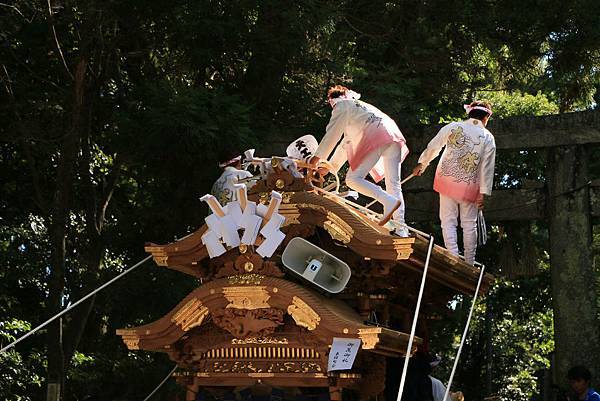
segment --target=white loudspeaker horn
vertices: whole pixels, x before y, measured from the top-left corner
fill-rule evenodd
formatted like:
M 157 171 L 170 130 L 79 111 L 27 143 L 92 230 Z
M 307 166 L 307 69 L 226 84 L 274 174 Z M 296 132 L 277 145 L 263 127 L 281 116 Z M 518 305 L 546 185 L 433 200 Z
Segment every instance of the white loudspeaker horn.
M 349 265 L 324 250 L 300 237 L 295 237 L 287 245 L 282 255 L 282 263 L 290 270 L 324 290 L 331 293 L 339 293 L 345 288 L 351 276 L 351 270 Z

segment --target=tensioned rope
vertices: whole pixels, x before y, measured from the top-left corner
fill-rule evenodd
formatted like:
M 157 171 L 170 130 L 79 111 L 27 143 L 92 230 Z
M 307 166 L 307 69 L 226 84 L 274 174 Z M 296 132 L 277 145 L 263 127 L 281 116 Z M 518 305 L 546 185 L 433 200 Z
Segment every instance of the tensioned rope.
M 143 401 L 147 401 L 162 387 L 173 374 L 177 369 L 178 367 L 176 364 L 175 366 L 168 374 L 158 385 Z
M 421 305 L 428 270 L 429 264 L 434 242 L 434 237 L 429 234 L 429 244 L 428 251 L 424 267 L 418 298 L 413 319 L 411 331 L 406 351 L 404 364 L 399 389 L 397 399 L 397 401 L 401 401 L 404 389 L 410 356 L 411 354 L 412 346 L 416 332 L 416 328 Z
M 462 336 L 461 340 L 455 359 L 451 374 L 448 382 L 443 400 L 447 400 L 454 377 L 465 340 L 469 329 L 470 323 L 476 302 L 482 280 L 484 275 L 485 269 L 485 265 L 481 265 L 481 268 L 478 282 L 473 298 L 470 310 L 464 330 Z
M 55 315 L 24 335 L 9 344 L 1 349 L 0 348 L 0 353 L 5 352 L 17 344 L 35 333 L 55 320 L 87 300 L 110 285 L 115 282 L 141 265 L 152 258 L 151 254 L 120 274 L 96 289 Z

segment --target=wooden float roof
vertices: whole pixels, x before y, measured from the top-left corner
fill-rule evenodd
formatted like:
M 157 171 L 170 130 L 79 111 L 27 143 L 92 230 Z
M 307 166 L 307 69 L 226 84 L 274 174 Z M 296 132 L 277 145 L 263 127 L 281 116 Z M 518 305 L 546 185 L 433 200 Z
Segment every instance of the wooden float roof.
M 429 239 L 425 235 L 415 234 L 407 239 L 390 234 L 388 230 L 378 225 L 360 211 L 343 202 L 336 195 L 325 195 L 312 191 L 301 190 L 283 193 L 283 201 L 278 212 L 286 217 L 283 232 L 295 225 L 312 225 L 324 229 L 337 242 L 342 244 L 357 254 L 367 259 L 396 262 L 396 268 L 422 272 L 426 257 Z M 199 262 L 208 257 L 208 253 L 200 238 L 208 228 L 204 225 L 195 232 L 184 238 L 165 245 L 147 244 L 145 250 L 152 255 L 157 264 L 198 277 L 203 277 L 204 273 Z M 475 291 L 479 275 L 479 269 L 466 263 L 463 259 L 451 253 L 443 247 L 435 245 L 431 257 L 429 272 L 429 277 L 444 286 L 464 294 L 471 294 Z M 493 279 L 492 275 L 486 273 L 481 286 L 480 293 L 485 293 Z M 263 192 L 249 195 L 251 200 L 266 202 L 268 193 Z
M 121 336 L 129 349 L 138 349 L 167 352 L 173 344 L 184 338 L 191 329 L 210 323 L 211 314 L 229 308 L 249 310 L 264 308 L 275 308 L 286 311 L 294 320 L 297 326 L 303 327 L 321 343 L 330 344 L 334 337 L 361 338 L 363 349 L 383 355 L 398 356 L 405 354 L 409 338 L 407 334 L 386 328 L 364 324 L 362 318 L 353 310 L 341 302 L 323 296 L 303 286 L 284 279 L 256 275 L 251 277 L 233 276 L 210 281 L 193 291 L 168 313 L 160 319 L 148 324 L 134 328 L 117 330 L 117 334 Z M 414 347 L 421 343 L 421 339 L 417 338 Z

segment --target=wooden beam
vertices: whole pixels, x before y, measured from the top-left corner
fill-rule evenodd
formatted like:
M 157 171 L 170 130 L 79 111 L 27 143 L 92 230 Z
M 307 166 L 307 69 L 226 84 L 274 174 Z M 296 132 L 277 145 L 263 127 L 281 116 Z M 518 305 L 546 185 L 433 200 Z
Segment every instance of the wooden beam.
M 522 221 L 545 218 L 546 193 L 543 187 L 526 189 L 518 189 L 496 190 L 492 192 L 492 196 L 488 199 L 484 213 L 487 222 L 510 221 Z M 406 204 L 406 215 L 407 221 L 434 221 L 438 220 L 439 195 L 431 189 L 414 188 L 403 191 Z M 600 217 L 600 181 L 593 181 L 590 185 L 590 209 L 592 217 Z
M 576 112 L 557 115 L 537 116 L 526 117 L 524 116 L 501 119 L 492 118 L 487 128 L 491 131 L 495 138 L 497 150 L 516 150 L 537 149 L 567 145 L 600 144 L 600 110 L 592 110 L 590 111 Z M 434 137 L 443 125 L 423 125 L 414 127 L 401 127 L 412 153 L 418 155 L 426 146 L 430 139 Z
M 586 111 L 536 117 L 515 117 L 490 121 L 489 129 L 495 135 L 497 149 L 527 149 L 551 147 L 566 145 L 572 145 L 595 144 L 600 143 L 600 110 Z

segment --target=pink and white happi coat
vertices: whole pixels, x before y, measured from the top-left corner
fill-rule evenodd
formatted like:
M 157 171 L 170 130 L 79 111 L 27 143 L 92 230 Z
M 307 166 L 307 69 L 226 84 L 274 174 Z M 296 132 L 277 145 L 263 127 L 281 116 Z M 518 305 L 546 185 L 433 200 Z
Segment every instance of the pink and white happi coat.
M 469 119 L 461 122 L 453 122 L 441 128 L 437 135 L 430 141 L 427 147 L 418 160 L 426 168 L 433 159 L 437 157 L 445 145 L 445 149 L 437 168 L 434 183 L 434 190 L 441 194 L 460 202 L 476 202 L 480 194 L 490 195 L 492 190 L 496 148 L 493 135 L 483 126 L 482 122 L 476 119 Z
M 333 110 L 325 135 L 320 143 L 315 155 L 321 159 L 326 160 L 343 136 L 342 143 L 337 148 L 329 161 L 336 173 L 347 160 L 352 170 L 357 169 L 369 153 L 383 146 L 396 142 L 401 146 L 401 160 L 403 161 L 409 151 L 404 137 L 395 122 L 388 116 L 374 106 L 356 99 L 339 98 L 334 100 Z M 377 183 L 384 177 L 383 164 L 381 158 L 369 173 Z

